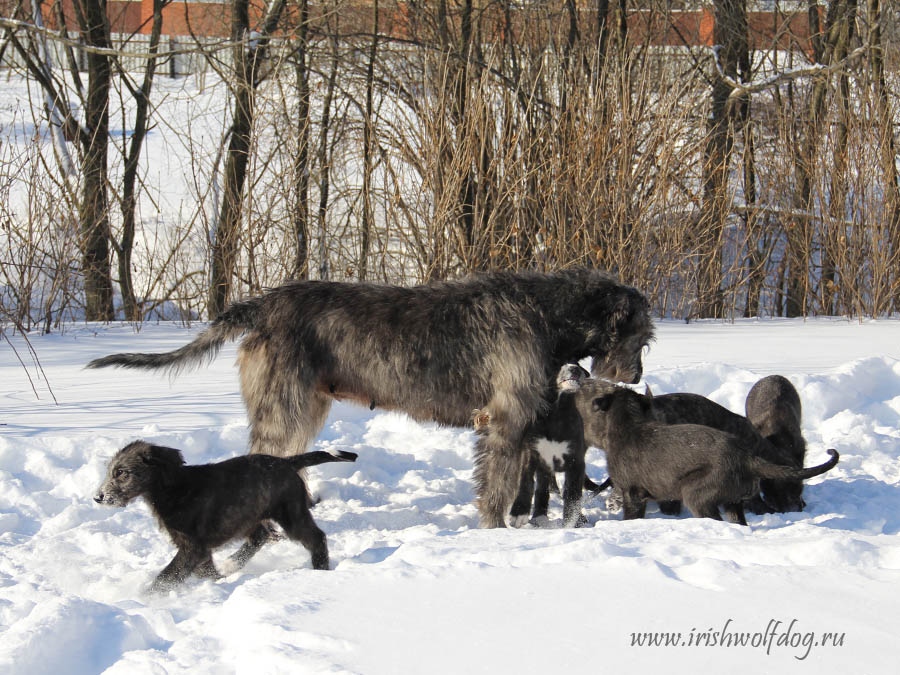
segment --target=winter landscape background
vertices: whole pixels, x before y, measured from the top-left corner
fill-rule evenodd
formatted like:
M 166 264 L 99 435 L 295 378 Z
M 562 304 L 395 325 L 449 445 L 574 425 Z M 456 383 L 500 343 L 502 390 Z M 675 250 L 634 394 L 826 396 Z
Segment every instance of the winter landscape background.
M 165 597 L 147 597 L 146 587 L 174 552 L 142 502 L 121 510 L 98 506 L 91 499 L 112 453 L 135 437 L 180 447 L 189 463 L 216 461 L 246 452 L 247 429 L 230 346 L 208 367 L 172 379 L 149 373 L 82 370 L 90 358 L 125 350 L 167 350 L 185 343 L 202 328 L 170 324 L 70 326 L 63 334 L 31 335 L 46 382 L 17 334 L 0 351 L 0 672 L 33 673 L 331 672 L 374 673 L 545 672 L 554 669 L 586 674 L 623 666 L 680 673 L 714 669 L 736 672 L 891 673 L 900 610 L 900 418 L 900 322 L 822 319 L 684 323 L 660 321 L 657 340 L 646 357 L 645 381 L 658 393 L 692 390 L 742 413 L 745 396 L 756 379 L 775 372 L 788 376 L 802 395 L 808 464 L 820 463 L 831 446 L 842 454 L 838 467 L 808 483 L 806 512 L 748 517 L 749 527 L 685 517 L 663 517 L 652 508 L 647 519 L 625 523 L 606 511 L 603 498 L 586 502 L 587 528 L 561 529 L 561 504 L 553 500 L 549 529 L 480 530 L 471 497 L 473 432 L 414 423 L 402 415 L 337 403 L 315 447 L 358 451 L 358 462 L 313 468 L 310 486 L 322 499 L 313 514 L 328 536 L 333 572 L 313 572 L 304 549 L 285 540 L 266 548 L 244 569 L 216 582 L 194 580 Z M 587 471 L 595 479 L 606 477 L 603 453 L 592 448 Z M 680 646 L 636 646 L 648 634 L 664 634 Z M 695 646 L 716 644 L 728 634 L 733 646 Z

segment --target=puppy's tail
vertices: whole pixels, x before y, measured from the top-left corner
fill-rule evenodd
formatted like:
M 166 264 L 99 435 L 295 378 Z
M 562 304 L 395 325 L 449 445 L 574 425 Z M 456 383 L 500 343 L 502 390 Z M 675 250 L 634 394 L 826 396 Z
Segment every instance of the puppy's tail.
M 299 470 L 308 467 L 330 462 L 355 462 L 358 456 L 356 453 L 342 451 L 338 451 L 336 455 L 322 451 L 313 451 L 285 458 L 295 469 Z
M 833 449 L 828 449 L 828 453 L 832 458 L 820 465 L 803 469 L 799 469 L 770 463 L 757 457 L 749 457 L 748 462 L 749 468 L 754 475 L 759 478 L 774 480 L 804 480 L 824 473 L 836 466 L 839 460 L 839 453 Z
M 174 351 L 163 353 L 123 353 L 110 355 L 91 361 L 86 367 L 91 368 L 100 368 L 110 366 L 143 369 L 169 369 L 177 372 L 187 367 L 199 364 L 205 359 L 209 362 L 215 357 L 225 340 L 234 339 L 256 326 L 262 299 L 258 297 L 243 301 L 233 303 L 221 314 L 193 341 Z

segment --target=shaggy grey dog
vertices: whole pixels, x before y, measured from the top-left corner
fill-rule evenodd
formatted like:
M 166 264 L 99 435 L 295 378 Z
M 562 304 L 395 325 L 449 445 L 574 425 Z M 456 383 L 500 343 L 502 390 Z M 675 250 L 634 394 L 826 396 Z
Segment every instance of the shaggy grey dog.
M 779 375 L 772 375 L 761 379 L 753 386 L 748 395 L 745 407 L 747 418 L 766 440 L 779 450 L 784 459 L 781 463 L 801 469 L 805 462 L 806 443 L 801 431 L 801 401 L 798 393 L 789 380 Z M 777 512 L 800 511 L 806 506 L 802 496 L 803 485 L 801 481 L 781 481 L 763 480 L 761 486 L 766 507 Z
M 404 411 L 416 419 L 468 427 L 474 407 L 487 411 L 491 422 L 477 440 L 474 480 L 482 527 L 502 527 L 527 457 L 526 431 L 555 397 L 552 383 L 561 365 L 592 356 L 594 374 L 633 383 L 642 377 L 642 350 L 654 336 L 648 302 L 641 293 L 600 272 L 582 269 L 551 273 L 496 273 L 463 280 L 406 288 L 372 284 L 307 281 L 289 283 L 256 298 L 233 304 L 191 343 L 165 354 L 117 354 L 92 361 L 88 367 L 121 366 L 134 368 L 178 370 L 211 357 L 225 340 L 247 334 L 240 345 L 238 361 L 242 392 L 251 424 L 251 452 L 287 456 L 304 452 L 324 423 L 333 399 L 351 399 L 366 405 Z
M 127 506 L 134 498 L 144 497 L 162 528 L 167 532 L 178 549 L 176 556 L 157 576 L 150 591 L 162 591 L 184 581 L 192 572 L 202 577 L 218 578 L 211 556 L 212 550 L 234 539 L 247 537 L 248 541 L 233 559 L 244 564 L 268 537 L 264 521 L 271 519 L 280 524 L 288 537 L 301 543 L 311 553 L 313 568 L 322 570 L 330 568 L 325 534 L 315 525 L 307 505 L 305 484 L 296 471 L 325 462 L 355 461 L 357 454 L 342 452 L 337 456 L 322 452 L 312 452 L 286 459 L 263 455 L 244 456 L 212 464 L 186 466 L 179 450 L 136 440 L 120 450 L 109 462 L 106 477 L 94 499 L 97 503 L 121 507 Z
M 614 392 L 594 397 L 582 390 L 575 398 L 587 430 L 598 420 L 605 438 L 609 472 L 613 484 L 623 492 L 624 519 L 643 518 L 647 499 L 681 500 L 695 516 L 721 520 L 719 506 L 723 505 L 729 521 L 746 525 L 742 502 L 759 491 L 759 480 L 803 480 L 828 471 L 837 464 L 839 457 L 836 451 L 828 449 L 831 459 L 820 466 L 802 469 L 773 464 L 755 455 L 753 444 L 738 436 L 698 424 L 662 424 L 653 420 L 648 398 L 626 388 L 617 388 Z

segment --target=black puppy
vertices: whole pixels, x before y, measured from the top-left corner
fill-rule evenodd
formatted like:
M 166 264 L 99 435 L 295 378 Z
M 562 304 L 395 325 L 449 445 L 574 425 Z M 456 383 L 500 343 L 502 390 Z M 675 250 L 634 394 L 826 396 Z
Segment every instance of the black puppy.
M 325 534 L 316 525 L 309 511 L 305 484 L 296 471 L 325 462 L 356 461 L 356 453 L 342 452 L 337 456 L 324 452 L 311 452 L 283 459 L 266 455 L 248 455 L 212 464 L 185 466 L 180 450 L 134 441 L 119 451 L 110 461 L 105 479 L 94 499 L 97 503 L 123 507 L 139 496 L 143 496 L 163 529 L 167 532 L 178 549 L 176 556 L 159 574 L 151 586 L 151 591 L 165 590 L 183 581 L 193 572 L 202 577 L 218 578 L 211 556 L 212 550 L 234 539 L 248 536 L 248 541 L 235 557 L 242 564 L 268 539 L 264 521 L 271 519 L 281 525 L 288 537 L 301 543 L 311 553 L 313 568 L 322 570 L 330 568 Z
M 781 453 L 784 461 L 777 462 L 802 469 L 805 459 L 806 443 L 801 431 L 801 402 L 798 392 L 787 379 L 779 375 L 772 375 L 761 379 L 753 386 L 748 395 L 745 407 L 747 418 L 764 438 Z M 762 480 L 761 487 L 766 508 L 777 512 L 800 511 L 806 506 L 802 496 L 803 485 L 801 481 L 782 481 Z
M 694 424 L 664 424 L 653 421 L 650 400 L 629 389 L 619 388 L 610 393 L 594 397 L 589 390 L 580 390 L 575 398 L 588 434 L 605 437 L 608 467 L 613 484 L 623 492 L 624 519 L 643 518 L 647 498 L 682 501 L 695 516 L 721 520 L 718 505 L 723 505 L 729 521 L 746 525 L 742 501 L 758 492 L 760 479 L 787 480 L 803 480 L 828 471 L 837 464 L 839 457 L 837 451 L 829 450 L 832 459 L 819 466 L 801 470 L 771 463 L 756 455 L 753 444 L 742 438 L 711 427 Z
M 587 522 L 581 511 L 582 489 L 597 494 L 609 485 L 608 481 L 601 485 L 594 483 L 585 473 L 585 454 L 590 441 L 584 434 L 583 424 L 572 395 L 591 377 L 589 372 L 577 364 L 566 364 L 559 371 L 556 382 L 556 397 L 548 410 L 528 429 L 528 442 L 532 449 L 520 478 L 519 490 L 510 512 L 514 525 L 518 526 L 527 520 L 530 510 L 532 522 L 538 523 L 547 516 L 550 491 L 559 492 L 554 472 L 566 472 L 563 493 L 563 517 L 565 526 L 580 526 Z M 477 431 L 489 423 L 489 417 L 485 411 L 476 411 L 474 422 Z M 532 512 L 532 495 L 534 502 Z

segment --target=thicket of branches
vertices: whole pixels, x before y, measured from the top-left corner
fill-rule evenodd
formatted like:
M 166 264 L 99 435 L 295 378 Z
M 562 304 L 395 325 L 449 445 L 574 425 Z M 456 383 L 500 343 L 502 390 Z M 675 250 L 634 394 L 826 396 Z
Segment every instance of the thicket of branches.
M 216 315 L 229 301 L 291 278 L 362 279 L 406 284 L 494 269 L 550 269 L 584 264 L 606 269 L 646 292 L 659 315 L 681 317 L 838 315 L 879 316 L 900 310 L 900 183 L 896 163 L 897 91 L 882 0 L 833 0 L 800 13 L 812 39 L 791 36 L 798 17 L 775 13 L 771 44 L 755 44 L 744 0 L 714 0 L 714 48 L 651 47 L 651 35 L 683 30 L 665 0 L 528 1 L 416 0 L 405 3 L 289 0 L 229 3 L 230 37 L 221 44 L 179 37 L 179 49 L 205 58 L 207 85 L 218 78 L 227 89 L 227 117 L 218 143 L 183 130 L 179 142 L 190 149 L 198 202 L 177 220 L 152 210 L 160 197 L 143 178 L 142 142 L 157 113 L 154 86 L 174 57 L 160 32 L 164 0 L 157 0 L 144 56 L 126 56 L 113 40 L 101 0 L 74 0 L 76 32 L 42 28 L 41 14 L 26 4 L 10 6 L 1 49 L 33 83 L 32 111 L 56 136 L 52 155 L 35 146 L 0 145 L 0 203 L 4 248 L 0 256 L 2 314 L 22 326 L 51 326 L 66 317 L 142 319 L 165 306 L 171 318 Z M 127 105 L 134 124 L 128 140 L 109 137 L 109 105 Z M 60 0 L 44 0 L 44 16 L 61 16 Z

